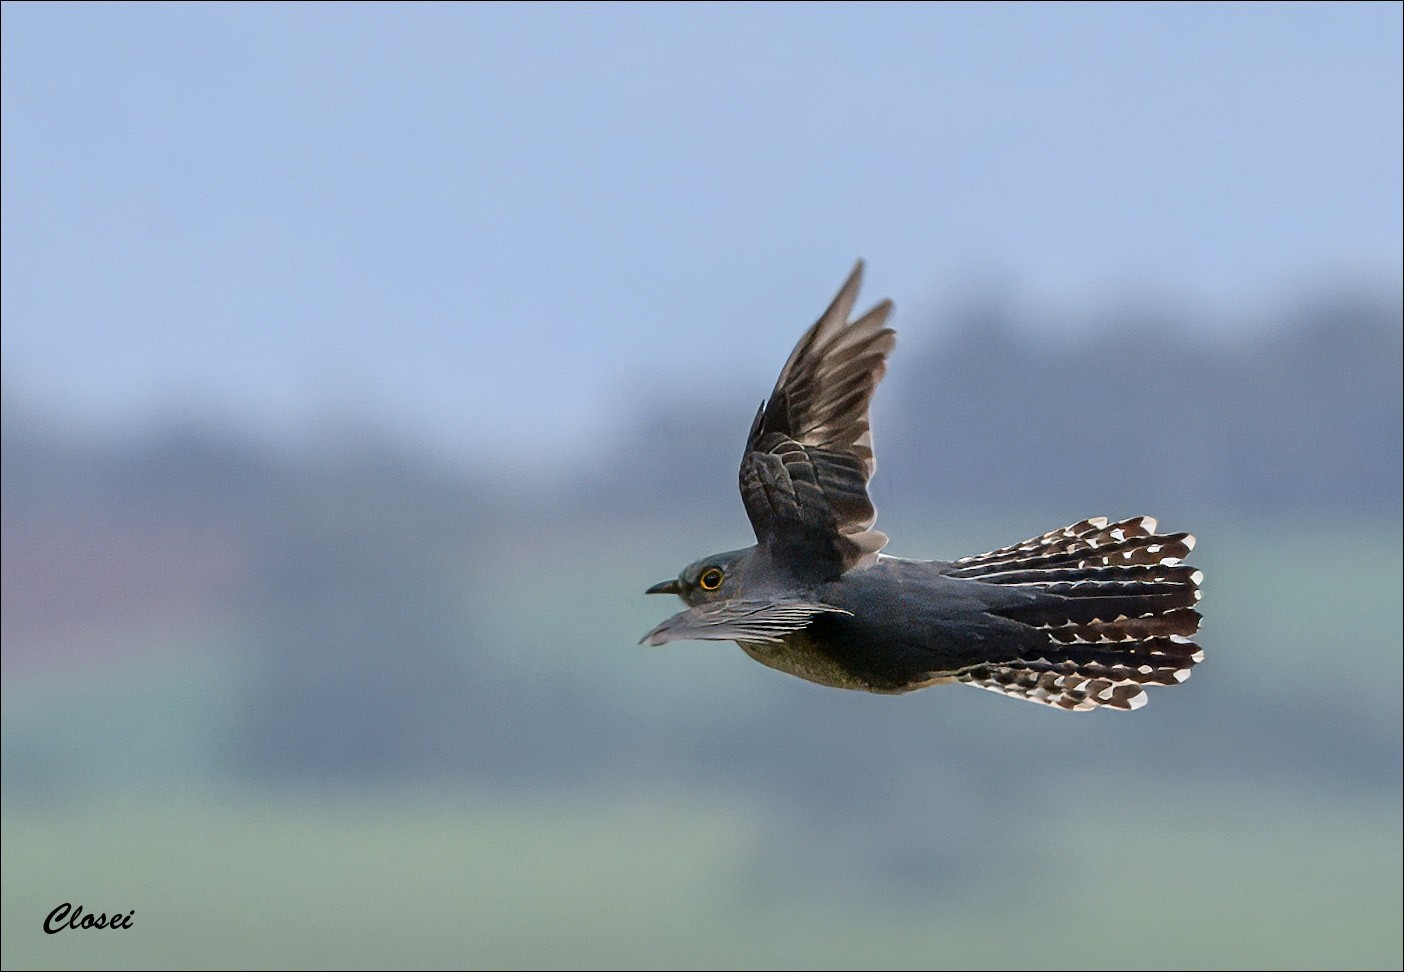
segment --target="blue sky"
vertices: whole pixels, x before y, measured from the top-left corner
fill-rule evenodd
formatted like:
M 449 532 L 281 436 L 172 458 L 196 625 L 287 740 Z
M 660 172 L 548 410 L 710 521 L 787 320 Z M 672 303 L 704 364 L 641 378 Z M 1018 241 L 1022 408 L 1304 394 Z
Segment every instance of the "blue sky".
M 867 296 L 896 298 L 899 330 L 969 290 L 996 288 L 1048 308 L 1049 326 L 1069 326 L 1100 299 L 1151 293 L 1247 318 L 1293 290 L 1345 279 L 1398 290 L 1401 277 L 1401 9 L 1399 5 L 688 5 L 97 6 L 6 3 L 3 8 L 3 378 L 9 391 L 84 422 L 138 422 L 188 408 L 268 431 L 288 431 L 346 412 L 450 453 L 480 446 L 520 455 L 581 447 L 623 408 L 704 379 L 750 399 L 763 395 L 794 339 L 823 306 L 857 255 L 869 260 Z

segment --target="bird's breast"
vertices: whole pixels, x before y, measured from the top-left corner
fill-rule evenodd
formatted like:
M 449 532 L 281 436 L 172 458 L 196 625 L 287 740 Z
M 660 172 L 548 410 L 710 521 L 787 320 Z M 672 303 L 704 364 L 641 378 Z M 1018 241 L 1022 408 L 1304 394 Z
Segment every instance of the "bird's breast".
M 825 686 L 859 690 L 871 690 L 869 685 L 819 646 L 806 630 L 790 634 L 779 642 L 737 642 L 745 653 L 767 667 Z
M 947 679 L 930 675 L 907 681 L 895 681 L 865 673 L 846 663 L 832 647 L 816 639 L 809 628 L 789 635 L 779 642 L 738 642 L 743 651 L 755 660 L 768 667 L 823 686 L 885 694 L 902 693 Z

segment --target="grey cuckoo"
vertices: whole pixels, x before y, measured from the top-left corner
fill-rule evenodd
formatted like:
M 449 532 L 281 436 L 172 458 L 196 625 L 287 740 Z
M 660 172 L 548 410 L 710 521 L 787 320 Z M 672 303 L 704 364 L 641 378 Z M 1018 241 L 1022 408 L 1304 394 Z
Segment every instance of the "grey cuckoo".
M 1183 562 L 1195 542 L 1189 533 L 1158 534 L 1153 518 L 1137 517 L 1112 523 L 1098 516 L 1014 545 L 949 562 L 911 560 L 881 554 L 888 538 L 873 528 L 876 514 L 866 489 L 875 464 L 868 418 L 869 404 L 896 339 L 886 322 L 893 306 L 886 300 L 851 321 L 863 269 L 860 261 L 820 319 L 800 339 L 750 429 L 740 469 L 740 491 L 758 542 L 749 548 L 704 557 L 646 593 L 675 594 L 689 606 L 643 636 L 650 646 L 685 640 L 733 641 L 761 664 L 823 685 L 881 693 L 900 693 L 941 683 L 962 683 L 1067 710 L 1136 709 L 1146 703 L 1145 686 L 1182 683 L 1204 654 L 1192 640 L 1198 629 L 1201 572 Z

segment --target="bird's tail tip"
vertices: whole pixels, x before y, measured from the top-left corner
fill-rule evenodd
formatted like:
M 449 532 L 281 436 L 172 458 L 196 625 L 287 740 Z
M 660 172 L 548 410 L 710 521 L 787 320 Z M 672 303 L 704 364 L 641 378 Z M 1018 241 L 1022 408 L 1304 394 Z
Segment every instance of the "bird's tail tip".
M 951 574 L 986 583 L 1019 588 L 1032 596 L 995 612 L 1026 627 L 1030 645 L 1016 658 L 996 660 L 967 670 L 959 679 L 981 688 L 1074 711 L 1102 708 L 1131 711 L 1146 704 L 1145 686 L 1182 684 L 1205 655 L 1194 639 L 1199 629 L 1202 571 L 1183 562 L 1197 541 L 1190 533 L 1160 534 L 1154 518 L 1144 516 L 1113 522 L 1098 516 L 1029 540 L 954 562 Z

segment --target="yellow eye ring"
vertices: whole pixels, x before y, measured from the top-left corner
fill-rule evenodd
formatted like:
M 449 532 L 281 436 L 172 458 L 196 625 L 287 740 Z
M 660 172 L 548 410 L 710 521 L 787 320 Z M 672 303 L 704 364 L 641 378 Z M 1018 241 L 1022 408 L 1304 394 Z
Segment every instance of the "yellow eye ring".
M 720 568 L 714 567 L 709 567 L 701 573 L 698 583 L 703 590 L 709 592 L 717 590 L 721 585 L 724 579 L 724 573 Z

